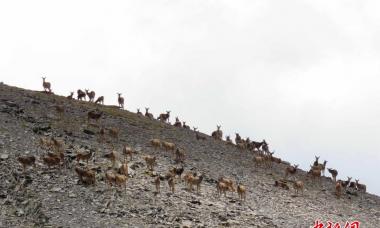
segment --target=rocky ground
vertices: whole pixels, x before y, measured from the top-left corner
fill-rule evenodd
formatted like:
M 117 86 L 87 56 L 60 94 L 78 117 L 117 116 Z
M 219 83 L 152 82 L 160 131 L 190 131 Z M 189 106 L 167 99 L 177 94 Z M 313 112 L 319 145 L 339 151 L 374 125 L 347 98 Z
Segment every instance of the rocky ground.
M 272 168 L 255 167 L 252 161 L 253 155 L 207 137 L 206 141 L 196 141 L 194 131 L 178 128 L 125 111 L 113 107 L 96 105 L 67 99 L 63 97 L 11 87 L 3 84 L 0 89 L 0 227 L 192 227 L 311 227 L 315 220 L 340 222 L 360 220 L 362 227 L 380 227 L 380 198 L 374 195 L 350 190 L 351 194 L 345 194 L 338 200 L 334 194 L 334 186 L 331 178 L 323 177 L 320 182 L 314 183 L 301 169 L 290 179 L 305 180 L 305 190 L 303 195 L 296 195 L 292 187 L 288 191 L 274 186 L 274 181 L 283 178 L 285 165 L 274 163 Z M 170 193 L 166 180 L 161 182 L 161 194 L 156 194 L 153 182 L 155 174 L 165 173 L 175 164 L 172 153 L 153 149 L 148 142 L 153 137 L 173 142 L 186 150 L 185 171 L 192 171 L 204 174 L 205 178 L 199 194 L 187 190 L 183 182 L 177 181 L 175 194 Z M 104 170 L 112 164 L 102 156 L 115 148 L 120 154 L 123 145 L 129 145 L 136 149 L 137 153 L 129 163 L 130 172 L 126 192 L 115 187 L 107 188 L 104 179 Z M 48 153 L 39 146 L 38 141 L 41 136 L 53 136 L 65 140 L 65 157 L 68 167 L 48 169 L 42 162 L 39 156 Z M 96 153 L 89 165 L 97 170 L 96 186 L 87 186 L 81 183 L 73 169 L 75 163 L 75 147 L 80 147 Z M 236 193 L 230 193 L 225 197 L 218 197 L 216 190 L 216 181 L 222 174 L 244 184 L 248 188 L 247 201 L 240 202 Z M 118 142 L 108 136 L 105 143 L 101 143 L 97 134 L 99 126 L 117 127 L 121 130 Z M 38 163 L 23 173 L 21 165 L 16 161 L 17 155 L 36 155 Z M 97 107 L 105 113 L 98 123 L 87 124 L 87 112 Z M 159 160 L 154 172 L 148 172 L 142 155 L 156 155 Z M 62 117 L 52 107 L 57 104 L 63 105 L 66 111 Z

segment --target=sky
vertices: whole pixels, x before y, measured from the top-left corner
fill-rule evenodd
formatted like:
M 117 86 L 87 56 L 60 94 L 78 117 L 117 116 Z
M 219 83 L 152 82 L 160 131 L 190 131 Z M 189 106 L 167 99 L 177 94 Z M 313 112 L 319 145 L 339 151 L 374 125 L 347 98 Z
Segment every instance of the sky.
M 308 169 L 316 154 L 328 162 L 327 166 L 339 170 L 338 178 L 344 179 L 348 176 L 355 178 L 366 184 L 369 192 L 380 195 L 380 182 L 376 175 L 380 161 L 380 52 L 380 1 L 345 1 L 305 0 L 295 1 L 216 0 L 86 1 L 15 1 L 0 1 L 0 81 L 10 85 L 36 90 L 42 90 L 42 76 L 46 76 L 56 94 L 66 95 L 80 88 L 94 90 L 97 96 L 104 95 L 106 104 L 117 104 L 117 92 L 123 93 L 126 108 L 131 111 L 148 106 L 155 115 L 171 109 L 172 121 L 175 116 L 209 134 L 220 124 L 225 135 L 233 136 L 235 132 L 257 141 L 265 139 L 277 156 Z

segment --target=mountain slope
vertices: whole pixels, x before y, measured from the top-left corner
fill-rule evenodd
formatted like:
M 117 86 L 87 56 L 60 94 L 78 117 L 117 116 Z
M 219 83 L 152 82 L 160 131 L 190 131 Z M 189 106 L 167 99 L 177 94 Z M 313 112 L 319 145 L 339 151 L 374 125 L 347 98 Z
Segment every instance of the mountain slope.
M 359 192 L 357 196 L 345 194 L 338 200 L 334 194 L 334 185 L 330 178 L 321 178 L 321 183 L 315 183 L 300 169 L 292 179 L 305 181 L 305 191 L 303 195 L 295 196 L 293 189 L 285 190 L 274 186 L 274 181 L 283 178 L 286 165 L 274 163 L 272 168 L 256 167 L 252 161 L 253 155 L 245 151 L 241 151 L 209 137 L 204 141 L 197 141 L 193 131 L 178 128 L 109 106 L 101 106 L 34 91 L 30 91 L 4 85 L 0 85 L 0 173 L 1 177 L 0 190 L 0 227 L 14 227 L 38 225 L 47 225 L 69 227 L 119 227 L 126 226 L 147 227 L 179 227 L 183 226 L 206 227 L 224 226 L 243 227 L 308 227 L 313 225 L 315 220 L 341 222 L 359 220 L 363 227 L 377 227 L 380 222 L 380 198 L 374 195 Z M 183 182 L 177 181 L 175 194 L 170 193 L 167 181 L 161 181 L 161 194 L 155 194 L 154 175 L 165 174 L 169 168 L 175 165 L 172 153 L 152 148 L 148 141 L 153 138 L 157 138 L 172 142 L 186 151 L 185 170 L 204 174 L 205 178 L 201 185 L 201 194 L 187 191 Z M 121 155 L 122 145 L 130 145 L 138 151 L 129 164 L 131 175 L 127 182 L 127 192 L 105 186 L 104 171 L 111 163 L 102 156 L 114 149 Z M 39 157 L 48 152 L 39 147 L 38 140 L 43 136 L 53 136 L 65 140 L 65 157 L 69 162 L 66 168 L 48 170 Z M 96 186 L 86 186 L 79 182 L 74 169 L 76 162 L 70 160 L 75 157 L 75 147 L 81 147 L 95 152 L 95 158 L 89 162 L 98 171 Z M 223 175 L 243 183 L 248 188 L 247 199 L 243 204 L 239 201 L 236 193 L 228 193 L 226 197 L 218 197 L 216 190 L 216 180 Z M 118 141 L 107 136 L 106 143 L 101 143 L 98 139 L 99 126 L 120 128 L 120 136 Z M 26 154 L 37 156 L 37 165 L 23 174 L 21 165 L 17 161 L 17 157 Z M 101 109 L 104 113 L 97 126 L 94 122 L 87 124 L 87 112 L 96 108 Z M 156 155 L 158 159 L 154 173 L 148 172 L 142 155 Z M 62 105 L 66 111 L 61 119 L 53 105 Z

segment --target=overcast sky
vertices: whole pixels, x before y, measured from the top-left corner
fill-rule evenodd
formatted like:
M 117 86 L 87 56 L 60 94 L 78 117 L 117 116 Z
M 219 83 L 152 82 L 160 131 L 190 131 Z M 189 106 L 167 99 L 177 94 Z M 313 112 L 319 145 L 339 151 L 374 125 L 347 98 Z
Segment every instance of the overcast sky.
M 379 170 L 380 158 L 380 40 L 380 1 L 316 1 L 312 0 L 292 1 L 253 1 L 192 0 L 184 1 L 164 0 L 140 1 L 13 1 L 0 1 L 0 80 L 7 84 L 35 90 L 41 90 L 41 76 L 46 76 L 54 92 L 63 95 L 81 88 L 88 88 L 96 91 L 97 95 L 104 95 L 107 104 L 116 104 L 117 92 L 122 92 L 126 102 L 126 108 L 134 112 L 136 108 L 150 107 L 155 115 L 168 109 L 191 126 L 198 126 L 202 132 L 210 133 L 220 123 L 224 132 L 233 135 L 234 131 L 258 141 L 265 138 L 278 156 L 307 169 L 317 154 L 328 161 L 328 166 L 338 169 L 340 179 L 349 176 L 360 179 L 372 193 L 380 194 Z

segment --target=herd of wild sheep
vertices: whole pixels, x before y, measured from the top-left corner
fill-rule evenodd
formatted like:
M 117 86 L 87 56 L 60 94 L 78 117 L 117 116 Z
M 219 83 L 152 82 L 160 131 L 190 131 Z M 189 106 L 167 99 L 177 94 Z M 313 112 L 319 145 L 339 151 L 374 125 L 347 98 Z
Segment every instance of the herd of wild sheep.
M 303 193 L 305 186 L 304 181 L 293 178 L 297 172 L 299 165 L 291 165 L 274 156 L 274 152 L 270 152 L 268 143 L 264 140 L 260 142 L 253 141 L 248 138 L 244 139 L 236 132 L 234 143 L 228 135 L 223 141 L 223 133 L 219 124 L 216 130 L 212 132 L 211 136 L 214 140 L 223 142 L 228 146 L 235 147 L 239 150 L 244 151 L 250 151 L 253 155 L 253 162 L 255 166 L 268 169 L 272 167 L 273 163 L 279 163 L 286 164 L 283 178 L 275 181 L 274 186 L 289 190 L 288 184 L 291 183 L 296 194 Z M 116 186 L 126 189 L 127 181 L 129 177 L 128 166 L 128 160 L 132 160 L 134 154 L 137 154 L 137 150 L 125 144 L 120 152 L 122 156 L 113 148 L 111 152 L 104 155 L 112 164 L 112 166 L 103 171 L 103 176 L 106 184 L 111 187 Z M 189 171 L 184 173 L 184 169 L 182 165 L 169 167 L 167 173 L 154 175 L 154 183 L 156 190 L 156 195 L 160 193 L 161 181 L 167 181 L 170 190 L 174 194 L 176 182 L 183 180 L 186 187 L 189 191 L 193 191 L 193 187 L 196 187 L 197 194 L 199 193 L 204 174 Z M 58 139 L 54 137 L 43 137 L 39 139 L 39 146 L 47 152 L 40 159 L 48 168 L 55 167 L 59 168 L 66 167 L 72 162 L 64 153 L 66 146 L 67 146 L 63 139 Z M 82 149 L 72 145 L 76 149 L 75 164 L 74 170 L 78 176 L 81 183 L 88 185 L 95 185 L 98 175 L 96 166 L 90 166 L 88 161 L 94 161 L 93 157 L 95 156 L 93 152 L 87 152 Z M 358 191 L 366 192 L 366 186 L 359 183 L 359 179 L 352 182 L 350 176 L 346 181 L 340 180 L 336 180 L 338 173 L 336 169 L 326 168 L 331 175 L 336 197 L 339 198 L 345 193 L 350 194 L 357 194 Z M 217 180 L 216 186 L 216 190 L 219 196 L 223 195 L 226 196 L 226 192 L 237 192 L 240 200 L 245 201 L 247 189 L 243 184 L 223 176 Z M 160 139 L 151 139 L 148 143 L 154 150 L 164 150 L 171 153 L 175 162 L 178 164 L 184 163 L 186 155 L 185 149 L 179 147 L 172 142 L 168 142 Z M 325 175 L 327 160 L 320 164 L 317 155 L 307 174 L 307 178 L 317 184 L 321 182 L 321 178 Z M 116 142 L 118 142 L 120 131 L 117 127 L 107 128 L 101 127 L 97 134 L 99 142 L 104 143 L 106 138 L 109 137 Z M 88 99 L 96 104 L 104 104 L 104 97 L 100 96 L 95 101 L 95 92 L 86 89 L 84 93 L 81 89 L 77 91 L 77 100 Z M 36 161 L 36 157 L 32 156 L 19 156 L 17 159 L 22 166 L 24 171 L 30 166 L 35 166 Z M 153 174 L 154 167 L 157 165 L 157 156 L 146 155 L 142 157 L 146 164 L 148 171 Z M 99 109 L 88 111 L 87 116 L 88 123 L 92 120 L 98 121 L 103 114 Z M 169 124 L 170 110 L 158 116 L 157 120 Z M 149 108 L 145 108 L 145 115 L 138 109 L 136 114 L 140 117 L 145 117 L 154 120 L 153 114 L 149 113 Z M 193 128 L 196 140 L 206 140 L 210 138 L 205 135 L 200 133 L 194 126 Z M 177 117 L 173 126 L 191 130 L 185 121 L 181 123 Z M 43 78 L 43 87 L 45 92 L 52 93 L 51 84 Z M 124 99 L 121 95 L 121 93 L 117 93 L 117 100 L 120 108 L 124 109 Z M 64 114 L 64 106 L 56 105 L 56 111 L 60 116 Z M 73 99 L 74 92 L 71 92 L 67 99 Z

